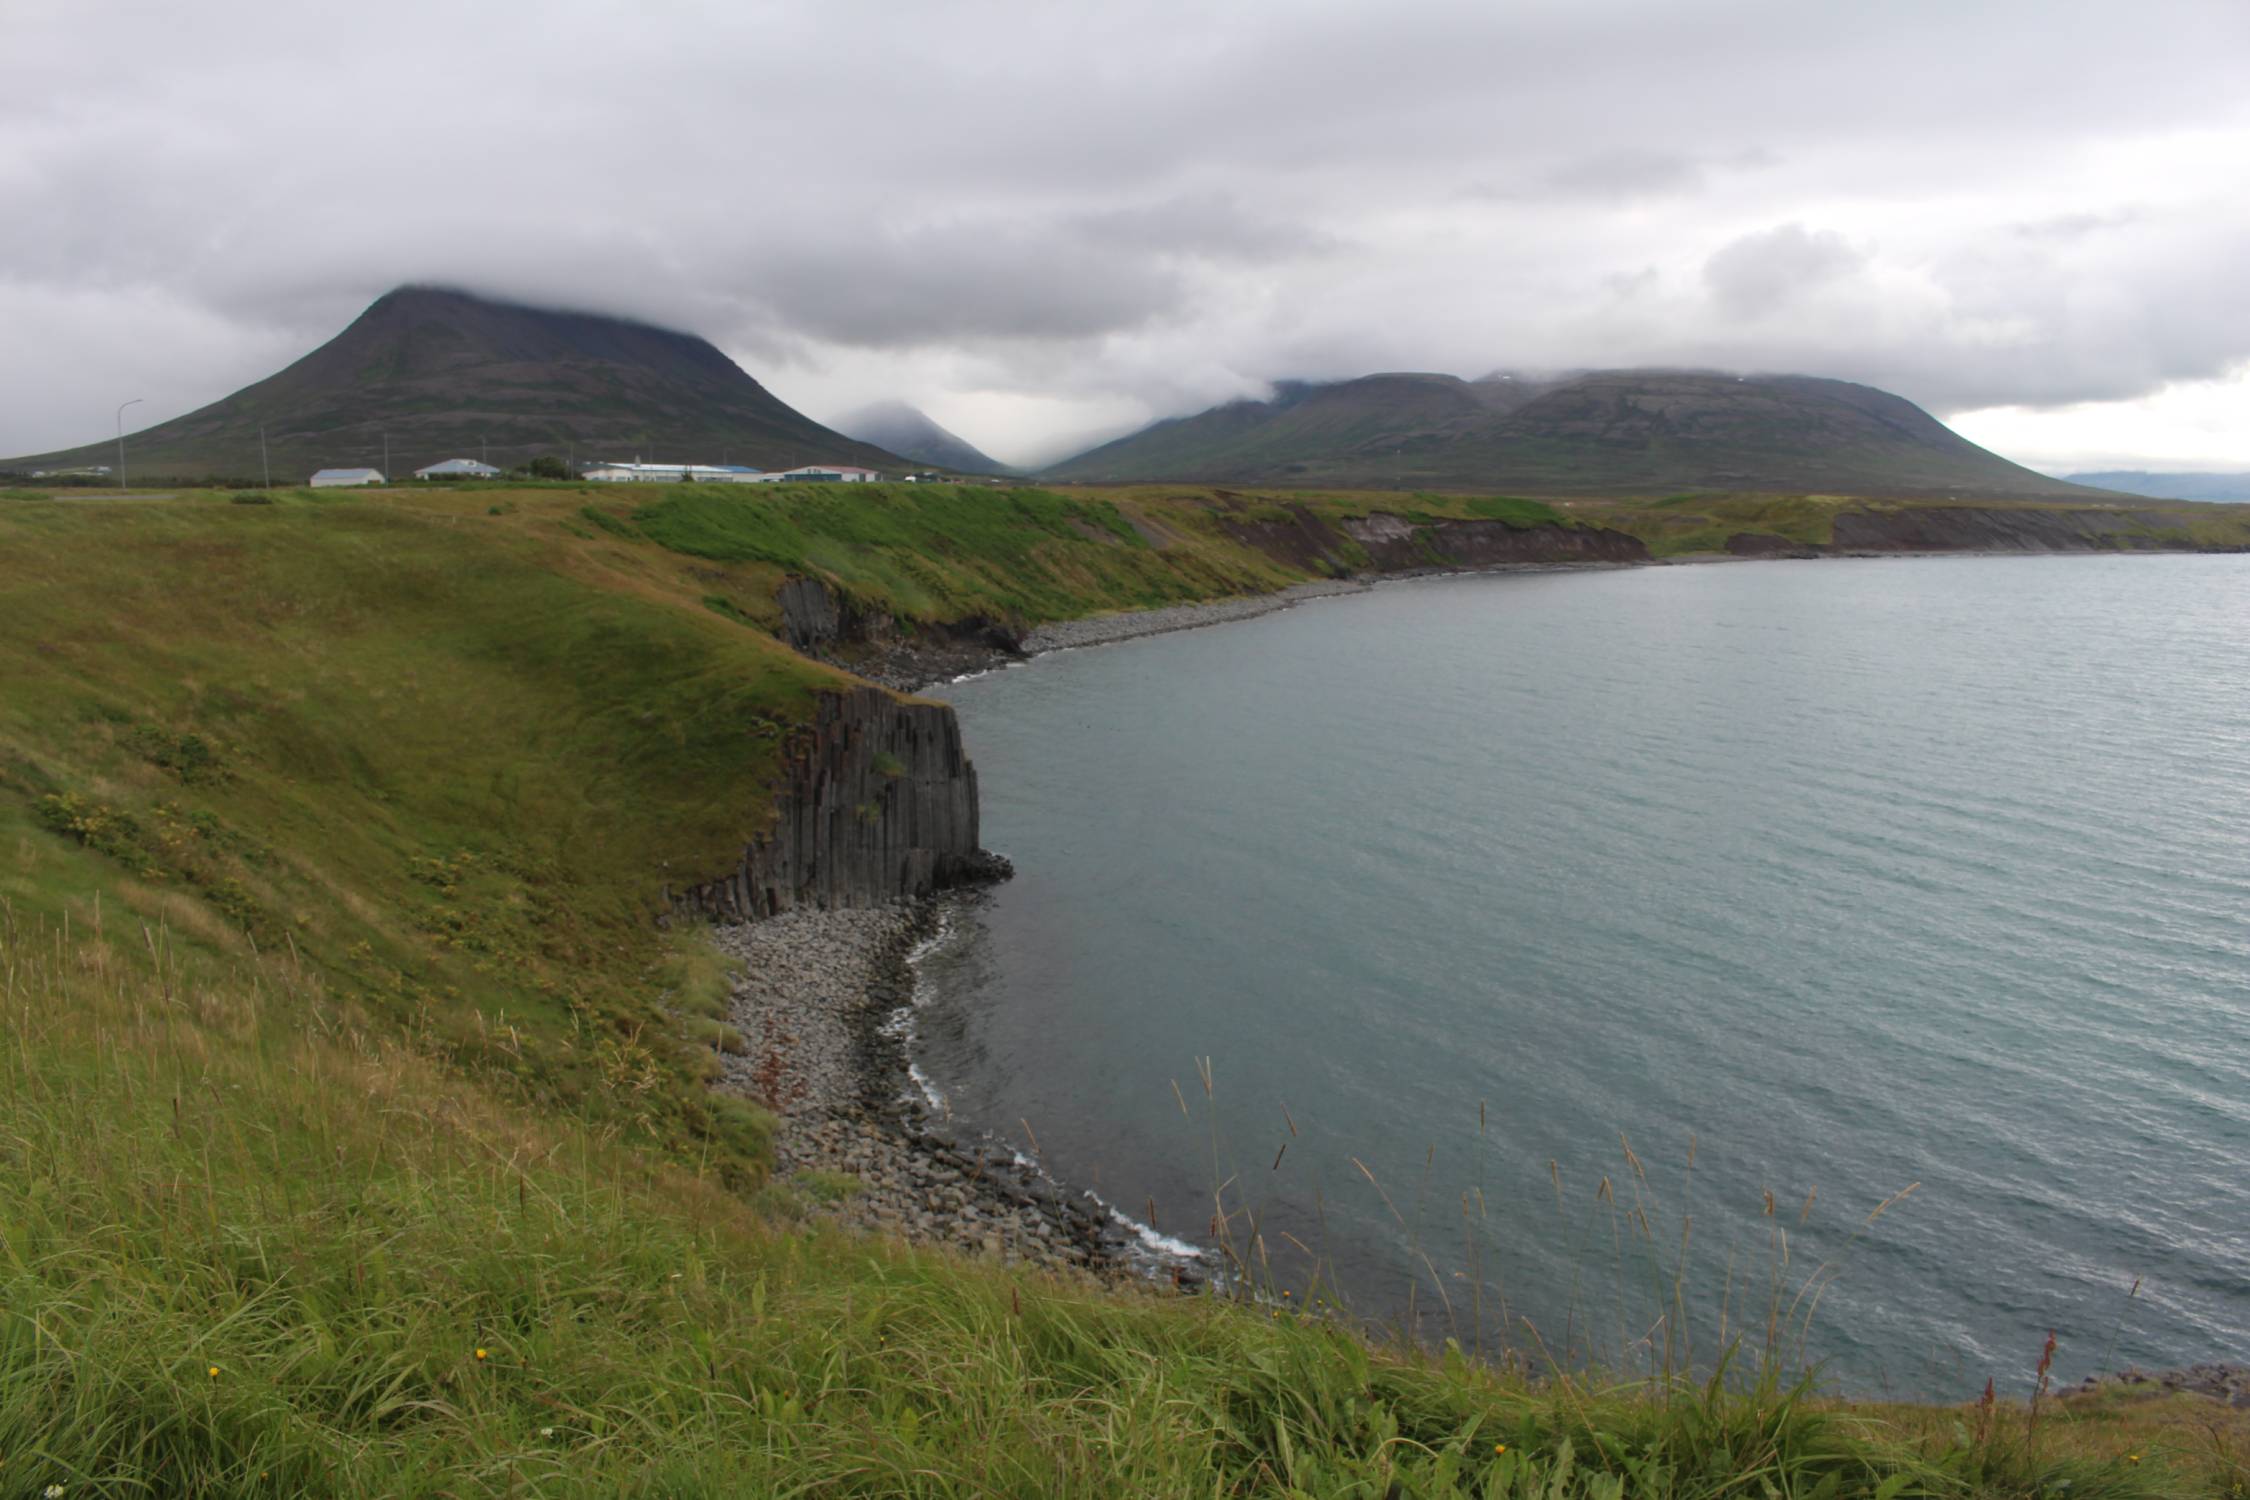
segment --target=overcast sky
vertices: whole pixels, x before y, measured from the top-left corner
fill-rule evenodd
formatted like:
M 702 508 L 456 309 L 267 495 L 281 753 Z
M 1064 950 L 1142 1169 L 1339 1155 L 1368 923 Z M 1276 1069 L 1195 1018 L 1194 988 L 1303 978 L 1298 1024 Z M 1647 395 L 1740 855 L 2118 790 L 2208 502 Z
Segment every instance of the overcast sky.
M 0 454 L 94 440 L 129 396 L 142 426 L 210 401 L 306 352 L 393 284 L 425 280 L 659 320 L 710 337 L 787 401 L 825 419 L 879 397 L 904 397 L 1003 459 L 1038 460 L 1133 424 L 1302 377 L 1672 363 L 1832 374 L 1894 389 L 2035 466 L 2250 467 L 2250 11 L 2246 0 L 1523 0 L 1230 3 L 1226 0 L 851 0 L 286 4 L 0 0 Z

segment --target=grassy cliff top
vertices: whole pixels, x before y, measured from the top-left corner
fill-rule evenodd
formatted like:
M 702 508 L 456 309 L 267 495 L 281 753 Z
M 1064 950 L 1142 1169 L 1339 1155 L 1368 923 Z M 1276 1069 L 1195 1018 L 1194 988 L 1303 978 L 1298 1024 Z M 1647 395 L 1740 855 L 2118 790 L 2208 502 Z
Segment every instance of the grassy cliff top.
M 144 499 L 0 499 L 0 1230 L 0 1494 L 855 1495 L 2240 1496 L 2250 1438 L 2230 1415 L 2175 1403 L 1977 1412 L 1837 1406 L 1773 1384 L 1547 1382 L 1369 1344 L 1300 1311 L 1111 1292 L 810 1229 L 788 1187 L 765 1183 L 760 1112 L 707 1094 L 691 1024 L 722 1002 L 726 974 L 697 935 L 654 925 L 664 883 L 723 869 L 766 815 L 782 740 L 839 676 L 771 638 L 780 579 L 812 572 L 908 620 L 1016 613 L 1027 620 L 1282 585 L 1304 575 L 1227 530 L 1262 511 L 1339 518 L 1379 509 L 1537 526 L 1555 514 L 1523 502 L 1152 492 L 1054 495 L 973 490 L 596 491 L 566 488 Z

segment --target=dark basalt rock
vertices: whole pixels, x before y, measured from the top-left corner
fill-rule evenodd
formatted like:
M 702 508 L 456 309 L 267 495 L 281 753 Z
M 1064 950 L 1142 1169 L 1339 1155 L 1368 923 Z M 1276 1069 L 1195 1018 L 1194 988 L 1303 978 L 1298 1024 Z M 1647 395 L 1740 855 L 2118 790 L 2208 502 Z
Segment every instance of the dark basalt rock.
M 897 630 L 895 619 L 886 612 L 865 609 L 817 578 L 796 576 L 785 579 L 775 595 L 782 617 L 781 635 L 795 650 L 814 651 L 841 643 L 883 642 L 891 639 Z
M 813 722 L 792 743 L 770 827 L 748 844 L 736 871 L 677 893 L 672 904 L 721 921 L 746 921 L 803 906 L 827 908 L 873 905 L 1008 877 L 1008 861 L 979 847 L 977 774 L 963 752 L 958 725 L 950 705 L 903 702 L 878 688 L 866 687 L 820 698 Z
M 896 691 L 912 693 L 928 683 L 992 668 L 1023 657 L 1023 627 L 1014 621 L 979 614 L 940 623 L 902 622 L 886 612 L 868 608 L 818 578 L 799 576 L 783 580 L 775 599 L 782 618 L 778 633 L 792 648 Z

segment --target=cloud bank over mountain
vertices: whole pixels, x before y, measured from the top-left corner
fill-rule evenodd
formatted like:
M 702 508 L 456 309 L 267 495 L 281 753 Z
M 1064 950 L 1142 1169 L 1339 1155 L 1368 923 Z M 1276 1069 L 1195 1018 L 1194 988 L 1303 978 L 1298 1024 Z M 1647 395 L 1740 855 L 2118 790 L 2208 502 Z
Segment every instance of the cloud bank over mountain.
M 2250 460 L 2250 434 L 2178 416 L 2250 365 L 2249 11 L 2235 0 L 2158 0 L 2128 9 L 2031 2 L 1819 7 L 1783 0 L 1371 4 L 1128 0 L 1101 7 L 815 3 L 454 7 L 416 0 L 372 11 L 17 0 L 8 23 L 13 78 L 0 115 L 0 451 L 31 451 L 99 437 L 119 400 L 145 395 L 147 422 L 186 410 L 276 366 L 401 280 L 438 282 L 649 319 L 709 336 L 795 405 L 826 411 L 901 396 L 1006 460 L 1041 459 L 1083 434 L 1262 390 L 1271 378 L 1655 364 L 1806 371 L 1883 385 L 1944 414 L 2011 407 L 2009 433 L 2040 445 L 2039 413 L 2110 402 L 2106 441 L 2132 442 L 2134 411 L 2201 458 Z

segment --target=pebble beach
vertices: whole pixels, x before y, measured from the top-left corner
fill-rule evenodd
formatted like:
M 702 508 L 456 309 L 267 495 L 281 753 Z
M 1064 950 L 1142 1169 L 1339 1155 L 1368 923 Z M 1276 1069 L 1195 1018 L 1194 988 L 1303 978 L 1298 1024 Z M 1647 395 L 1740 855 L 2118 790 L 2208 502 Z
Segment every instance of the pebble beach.
M 1141 1249 L 1133 1230 L 1094 1199 L 1056 1182 L 1000 1144 L 958 1131 L 928 1107 L 913 1083 L 897 1018 L 913 999 L 912 951 L 936 929 L 935 903 L 869 909 L 801 910 L 717 931 L 717 944 L 742 964 L 732 997 L 731 1020 L 748 1045 L 740 1055 L 726 1055 L 720 1084 L 770 1107 L 776 1116 L 775 1177 L 844 1225 L 1050 1270 L 1120 1276 L 1157 1274 L 1190 1286 L 1204 1278 L 1192 1260 L 1160 1265 Z

